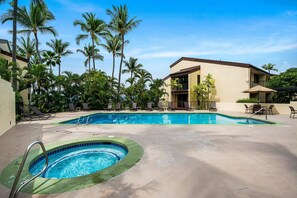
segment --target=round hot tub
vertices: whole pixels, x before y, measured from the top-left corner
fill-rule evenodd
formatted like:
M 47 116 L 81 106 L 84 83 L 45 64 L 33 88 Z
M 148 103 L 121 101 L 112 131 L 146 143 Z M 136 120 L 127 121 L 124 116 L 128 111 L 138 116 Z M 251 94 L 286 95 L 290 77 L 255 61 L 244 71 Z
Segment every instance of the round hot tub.
M 67 146 L 53 150 L 48 153 L 49 164 L 47 170 L 40 177 L 47 178 L 55 178 L 59 179 L 70 178 L 78 177 L 94 173 L 109 167 L 117 163 L 123 159 L 128 153 L 127 149 L 122 146 L 118 144 L 107 142 L 87 142 L 89 143 L 77 144 Z M 38 174 L 43 168 L 45 164 L 45 159 L 43 155 L 32 162 L 29 168 L 29 172 L 33 175 Z
M 98 184 L 118 175 L 123 173 L 135 165 L 141 158 L 143 154 L 143 148 L 137 143 L 131 140 L 119 137 L 99 137 L 95 138 L 63 142 L 51 145 L 46 145 L 46 148 L 49 159 L 49 164 L 47 170 L 40 176 L 21 190 L 23 192 L 35 194 L 46 194 L 59 193 L 81 189 Z M 42 153 L 42 150 L 38 148 L 29 152 L 21 177 L 20 182 L 22 182 L 31 178 L 45 166 L 45 159 Z M 2 171 L 0 175 L 0 182 L 6 187 L 11 188 L 23 157 L 22 155 L 8 164 Z

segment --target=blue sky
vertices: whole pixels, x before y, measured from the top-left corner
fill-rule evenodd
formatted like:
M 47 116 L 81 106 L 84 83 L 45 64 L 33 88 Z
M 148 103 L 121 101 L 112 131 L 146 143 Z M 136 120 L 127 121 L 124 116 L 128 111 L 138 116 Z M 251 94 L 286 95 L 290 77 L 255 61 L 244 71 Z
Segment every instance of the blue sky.
M 78 47 L 75 42 L 75 37 L 81 30 L 73 25 L 73 20 L 81 18 L 81 14 L 85 12 L 94 12 L 98 17 L 108 22 L 109 18 L 106 14 L 106 9 L 110 9 L 114 5 L 127 4 L 130 15 L 143 20 L 137 28 L 127 35 L 127 39 L 131 42 L 126 47 L 126 57 L 132 56 L 138 58 L 139 63 L 143 64 L 145 69 L 151 72 L 154 78 L 162 78 L 169 74 L 169 66 L 182 56 L 249 63 L 259 67 L 267 63 L 274 63 L 281 73 L 291 67 L 297 67 L 297 0 L 227 0 L 223 1 L 217 0 L 200 1 L 192 0 L 175 1 L 161 0 L 124 1 L 116 0 L 111 1 L 63 0 L 45 0 L 50 10 L 55 14 L 56 20 L 49 24 L 56 27 L 60 38 L 71 43 L 70 50 L 75 51 L 91 41 L 82 42 Z M 83 64 L 84 58 L 81 54 L 75 53 L 62 59 L 62 70 L 68 70 L 78 73 L 86 71 Z M 105 61 L 96 61 L 96 67 L 111 75 L 112 58 L 104 49 L 100 49 Z M 0 26 L 0 38 L 11 40 L 11 35 L 7 33 L 11 28 L 11 22 Z M 45 43 L 54 37 L 51 35 L 40 36 L 41 48 L 46 49 Z M 0 6 L 0 15 L 7 10 L 8 3 Z M 19 0 L 19 5 L 27 5 L 30 0 Z M 118 70 L 119 58 L 116 65 Z

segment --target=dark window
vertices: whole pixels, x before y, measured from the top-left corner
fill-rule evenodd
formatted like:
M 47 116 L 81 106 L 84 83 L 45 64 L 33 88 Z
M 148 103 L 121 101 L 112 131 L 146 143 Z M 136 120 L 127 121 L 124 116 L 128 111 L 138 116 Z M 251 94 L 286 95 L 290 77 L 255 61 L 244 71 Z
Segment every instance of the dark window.
M 259 75 L 255 74 L 254 75 L 254 83 L 257 83 L 258 85 L 259 81 Z
M 200 84 L 200 75 L 197 75 L 197 84 Z

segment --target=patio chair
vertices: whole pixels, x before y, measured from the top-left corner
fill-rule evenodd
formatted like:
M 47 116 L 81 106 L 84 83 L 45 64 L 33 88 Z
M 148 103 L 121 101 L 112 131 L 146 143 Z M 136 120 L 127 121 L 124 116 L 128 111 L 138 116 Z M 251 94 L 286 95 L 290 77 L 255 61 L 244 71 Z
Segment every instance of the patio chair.
M 133 102 L 132 104 L 132 108 L 129 110 L 137 111 L 137 103 Z
M 116 110 L 117 111 L 121 111 L 122 110 L 122 106 L 120 102 L 119 101 L 116 105 L 115 111 Z
M 263 111 L 264 110 L 258 111 L 262 108 L 260 104 L 254 104 L 252 108 L 253 111 L 251 112 L 256 113 L 257 111 L 257 114 L 263 114 Z
M 189 111 L 193 110 L 189 105 L 189 103 L 188 102 L 184 102 L 184 106 L 187 111 Z
M 54 114 L 48 113 L 43 113 L 35 106 L 29 106 L 30 109 L 37 115 L 41 117 L 44 117 L 46 119 L 55 117 L 56 114 L 52 113 Z
M 248 106 L 245 104 L 244 103 L 245 109 L 245 113 L 252 113 L 253 111 L 253 106 Z
M 104 108 L 104 110 L 109 111 L 113 110 L 113 108 L 112 103 L 108 103 L 107 108 Z
M 175 111 L 175 109 L 173 105 L 173 102 L 168 102 L 168 110 Z
M 268 114 L 273 115 L 273 109 L 274 105 L 270 105 L 269 107 L 265 109 L 265 113 Z
M 89 103 L 82 103 L 82 109 L 88 111 L 86 110 L 90 110 L 89 105 Z
M 153 110 L 152 106 L 152 102 L 148 102 L 147 105 L 147 109 L 145 110 L 149 111 L 152 111 Z
M 157 109 L 160 111 L 164 111 L 164 108 L 162 102 L 159 102 L 158 105 Z
M 217 111 L 216 104 L 216 102 L 214 101 L 210 101 L 210 104 L 209 111 Z
M 296 111 L 293 106 L 289 106 L 290 110 L 291 110 L 290 117 L 291 119 L 291 116 L 294 120 L 295 114 L 297 113 L 297 109 Z M 292 115 L 293 115 L 293 116 L 292 117 Z
M 72 111 L 76 111 L 76 107 L 75 107 L 74 103 L 69 103 L 69 110 Z

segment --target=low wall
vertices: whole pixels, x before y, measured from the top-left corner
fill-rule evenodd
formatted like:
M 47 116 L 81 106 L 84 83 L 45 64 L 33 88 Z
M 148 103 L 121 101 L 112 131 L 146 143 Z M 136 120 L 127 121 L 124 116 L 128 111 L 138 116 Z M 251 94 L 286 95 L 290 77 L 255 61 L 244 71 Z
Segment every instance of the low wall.
M 225 111 L 243 112 L 245 112 L 245 109 L 244 104 L 246 104 L 249 106 L 253 104 L 245 103 L 226 103 L 218 102 L 216 105 L 218 110 Z M 268 107 L 271 105 L 274 105 L 273 112 L 275 114 L 287 114 L 289 115 L 291 111 L 290 112 L 289 106 L 293 106 L 296 110 L 297 108 L 297 102 L 291 102 L 290 104 L 286 104 L 268 103 L 259 103 L 262 105 Z
M 4 134 L 6 131 L 15 125 L 15 94 L 12 88 L 11 83 L 6 81 L 2 79 L 0 79 L 0 135 Z

